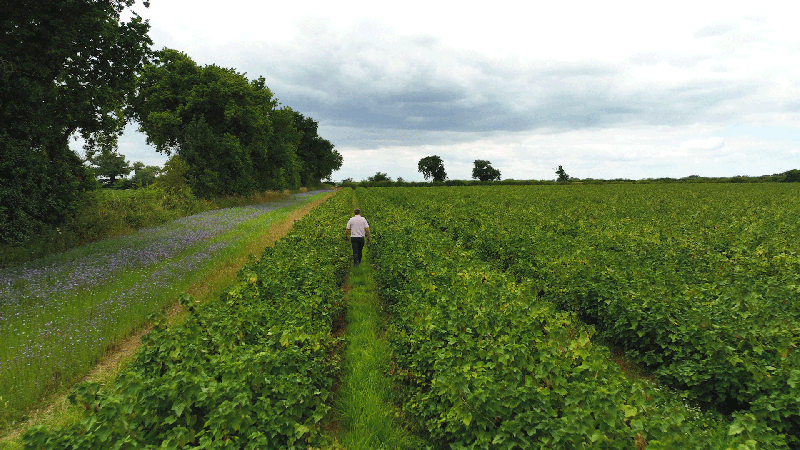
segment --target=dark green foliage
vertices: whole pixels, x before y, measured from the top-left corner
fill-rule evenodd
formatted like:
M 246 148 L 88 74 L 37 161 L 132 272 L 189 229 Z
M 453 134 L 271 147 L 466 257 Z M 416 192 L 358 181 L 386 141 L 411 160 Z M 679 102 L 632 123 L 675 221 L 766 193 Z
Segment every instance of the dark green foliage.
M 90 147 L 121 131 L 126 119 L 122 110 L 135 85 L 135 74 L 148 58 L 151 41 L 147 35 L 149 26 L 136 15 L 128 22 L 120 22 L 121 11 L 133 4 L 133 0 L 43 2 L 28 0 L 0 3 L 0 145 L 0 231 L 0 242 L 20 242 L 49 226 L 57 226 L 75 210 L 85 189 L 91 187 L 81 161 L 68 147 L 68 140 L 76 130 L 81 133 Z
M 297 150 L 297 154 L 301 162 L 300 181 L 302 186 L 318 186 L 321 180 L 329 178 L 333 172 L 339 169 L 343 162 L 341 154 L 334 149 L 334 145 L 317 134 L 318 125 L 316 121 L 297 112 L 294 111 L 295 127 L 302 135 Z
M 172 192 L 179 191 L 186 191 L 191 192 L 187 184 L 187 175 L 189 168 L 185 161 L 177 154 L 169 158 L 154 183 L 155 186 Z
M 270 153 L 285 152 L 284 148 L 270 148 L 271 126 L 268 116 L 276 105 L 271 92 L 261 83 L 250 83 L 244 76 L 231 69 L 224 69 L 214 65 L 199 68 L 186 54 L 165 48 L 158 53 L 158 62 L 144 68 L 139 84 L 139 91 L 132 108 L 140 124 L 140 130 L 146 133 L 148 143 L 155 145 L 158 151 L 168 154 L 176 151 L 188 166 L 186 178 L 194 193 L 202 198 L 220 195 L 243 195 L 270 188 L 257 184 L 254 163 L 270 157 Z M 285 164 L 285 158 L 278 156 L 277 161 Z
M 372 176 L 368 177 L 366 181 L 374 183 L 387 182 L 391 182 L 392 180 L 386 173 L 380 172 L 376 172 L 376 174 Z
M 427 181 L 430 177 L 434 181 L 442 182 L 446 180 L 447 175 L 444 168 L 442 159 L 437 155 L 433 155 L 422 158 L 418 163 L 418 171 L 421 172 Z
M 95 174 L 104 187 L 114 187 L 119 178 L 130 174 L 133 168 L 124 156 L 120 154 L 115 150 L 108 148 L 104 148 L 98 152 L 87 151 L 87 160 L 93 165 L 92 169 Z
M 566 182 L 570 181 L 570 177 L 569 176 L 564 170 L 560 164 L 558 168 L 555 173 L 558 175 L 556 182 Z
M 787 182 L 800 182 L 800 169 L 794 169 L 783 173 L 783 179 L 780 181 Z
M 171 49 L 164 49 L 158 53 L 158 63 L 146 67 L 140 79 L 139 92 L 132 109 L 140 123 L 140 130 L 147 134 L 147 141 L 166 154 L 178 153 L 187 165 L 186 178 L 194 193 L 202 197 L 225 195 L 246 195 L 257 191 L 295 189 L 304 184 L 316 185 L 341 166 L 342 159 L 331 143 L 317 136 L 317 123 L 288 108 L 278 108 L 278 104 L 262 78 L 251 81 L 238 72 L 213 65 L 200 67 L 185 54 Z
M 486 160 L 474 160 L 474 166 L 472 172 L 472 178 L 477 179 L 481 181 L 489 181 L 500 180 L 501 174 L 499 170 L 492 167 L 490 162 Z
M 253 160 L 259 182 L 260 190 L 280 190 L 288 188 L 295 189 L 300 187 L 302 162 L 297 153 L 297 149 L 303 134 L 295 128 L 294 112 L 289 108 L 270 110 L 268 117 L 271 127 L 271 132 L 268 139 L 269 145 L 263 148 L 253 148 Z M 263 86 L 263 78 L 259 80 Z M 267 89 L 264 85 L 262 89 Z
M 133 165 L 133 170 L 134 174 L 129 179 L 125 179 L 121 185 L 115 186 L 124 189 L 139 189 L 153 184 L 161 172 L 161 168 L 157 166 L 146 166 L 140 162 L 135 162 Z
M 90 172 L 84 167 L 80 158 L 65 145 L 51 146 L 49 154 L 31 150 L 29 141 L 17 140 L 0 131 L 0 145 L 2 152 L 0 159 L 0 243 L 19 244 L 27 241 L 31 236 L 44 232 L 49 228 L 63 224 L 82 203 L 83 193 L 94 188 L 96 184 Z

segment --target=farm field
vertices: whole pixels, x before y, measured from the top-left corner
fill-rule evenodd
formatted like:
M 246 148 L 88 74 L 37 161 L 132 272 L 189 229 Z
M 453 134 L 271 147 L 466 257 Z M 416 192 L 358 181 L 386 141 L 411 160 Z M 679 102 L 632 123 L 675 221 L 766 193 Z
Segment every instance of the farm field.
M 148 321 L 148 317 L 174 303 L 180 294 L 227 260 L 246 251 L 255 235 L 262 234 L 274 222 L 299 207 L 324 195 L 318 192 L 296 194 L 287 200 L 206 212 L 132 234 L 103 241 L 28 263 L 0 270 L 0 379 L 0 405 L 4 405 L 1 421 L 10 422 L 21 416 L 26 408 L 36 404 L 43 395 L 83 375 L 111 346 Z
M 356 361 L 341 361 L 341 341 L 358 340 L 334 329 L 346 314 L 344 283 L 350 270 L 349 245 L 342 239 L 344 223 L 357 205 L 369 221 L 374 241 L 365 249 L 375 292 L 357 291 L 359 297 L 379 296 L 385 327 L 380 333 L 391 351 L 391 360 L 382 371 L 393 383 L 392 396 L 422 448 L 552 449 L 798 449 L 798 298 L 800 294 L 798 255 L 800 188 L 789 185 L 650 185 L 487 186 L 418 188 L 344 188 L 297 223 L 290 233 L 239 272 L 236 282 L 216 300 L 197 305 L 187 296 L 181 301 L 190 312 L 185 322 L 171 327 L 160 321 L 133 361 L 109 386 L 82 383 L 72 395 L 77 404 L 87 405 L 83 422 L 64 429 L 35 428 L 25 435 L 26 448 L 207 448 L 342 449 L 330 427 L 338 377 Z M 611 350 L 653 375 L 644 377 L 624 372 Z
M 498 401 L 515 397 L 513 388 L 500 394 L 497 389 L 526 387 L 558 393 L 568 399 L 576 387 L 595 393 L 621 384 L 607 358 L 593 361 L 609 377 L 601 387 L 580 381 L 595 343 L 608 344 L 624 352 L 627 359 L 651 371 L 662 385 L 724 421 L 733 420 L 727 433 L 732 436 L 750 426 L 761 427 L 757 441 L 769 448 L 785 439 L 796 447 L 800 417 L 800 356 L 796 350 L 800 333 L 800 261 L 798 257 L 800 190 L 792 185 L 623 185 L 526 187 L 368 189 L 361 194 L 364 210 L 379 216 L 375 249 L 378 254 L 378 277 L 383 279 L 382 296 L 396 304 L 398 369 L 416 393 L 409 402 L 445 441 L 482 439 L 518 442 L 520 430 L 534 436 L 537 430 L 513 428 L 500 433 L 499 426 L 539 402 L 529 388 L 519 400 Z M 547 406 L 544 417 L 568 419 L 567 406 L 576 408 L 565 425 L 579 423 L 588 428 L 568 440 L 595 444 L 592 433 L 600 429 L 584 417 L 605 410 L 590 396 L 574 405 Z M 617 418 L 637 417 L 642 436 L 653 446 L 678 435 L 673 432 L 657 437 L 646 424 L 648 406 L 632 404 L 611 396 L 603 398 L 620 408 Z M 544 348 L 561 353 L 562 387 L 554 387 L 558 372 L 542 373 L 540 356 L 533 349 L 553 339 Z M 568 339 L 559 344 L 550 322 L 563 320 Z M 497 365 L 509 365 L 509 380 L 498 381 Z M 586 345 L 588 354 L 569 353 Z M 485 359 L 498 351 L 491 367 Z M 622 432 L 632 434 L 632 420 Z M 696 443 L 714 441 L 707 434 Z M 507 341 L 498 346 L 500 330 Z M 482 436 L 478 429 L 497 431 Z M 405 242 L 389 244 L 387 237 Z

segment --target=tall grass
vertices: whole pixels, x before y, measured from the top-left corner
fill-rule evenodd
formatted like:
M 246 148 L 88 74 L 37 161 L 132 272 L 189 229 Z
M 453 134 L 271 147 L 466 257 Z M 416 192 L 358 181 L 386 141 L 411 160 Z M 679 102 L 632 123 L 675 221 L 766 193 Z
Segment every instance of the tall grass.
M 142 228 L 154 227 L 179 218 L 206 211 L 237 206 L 241 206 L 278 200 L 290 196 L 290 191 L 268 191 L 247 196 L 225 197 L 208 200 L 195 197 L 186 185 L 170 186 L 152 185 L 145 188 L 134 190 L 122 190 L 104 189 L 88 192 L 78 213 L 60 227 L 50 229 L 20 246 L 0 245 L 0 268 L 29 261 L 103 239 L 128 234 Z

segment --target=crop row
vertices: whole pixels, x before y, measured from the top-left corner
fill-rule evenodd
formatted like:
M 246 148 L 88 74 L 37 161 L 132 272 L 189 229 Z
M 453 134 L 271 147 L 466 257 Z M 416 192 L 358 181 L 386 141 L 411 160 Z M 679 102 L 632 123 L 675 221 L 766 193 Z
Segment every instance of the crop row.
M 425 429 L 436 448 L 490 448 L 494 449 L 539 448 L 577 449 L 582 448 L 785 448 L 784 440 L 750 414 L 733 414 L 728 420 L 717 414 L 687 407 L 677 397 L 665 394 L 644 381 L 628 378 L 609 357 L 608 349 L 593 343 L 592 328 L 582 325 L 574 313 L 556 310 L 552 304 L 537 297 L 535 286 L 529 281 L 518 282 L 479 257 L 477 252 L 458 245 L 449 234 L 428 224 L 428 215 L 388 200 L 394 190 L 361 188 L 357 192 L 359 203 L 368 216 L 375 240 L 371 248 L 380 294 L 387 303 L 391 319 L 389 335 L 395 359 L 390 371 L 403 390 L 403 409 Z M 422 191 L 416 190 L 410 202 L 419 201 Z
M 335 196 L 295 224 L 291 232 L 263 254 L 259 260 L 246 265 L 238 274 L 238 281 L 223 293 L 218 301 L 197 305 L 187 297 L 182 300 L 191 314 L 179 325 L 168 328 L 162 320 L 143 340 L 143 346 L 129 367 L 118 375 L 112 386 L 106 389 L 95 383 L 82 383 L 71 395 L 72 400 L 85 408 L 83 421 L 71 428 L 50 430 L 39 427 L 28 431 L 24 437 L 26 448 L 37 449 L 213 448 L 306 449 L 325 440 L 319 424 L 330 408 L 333 380 L 338 364 L 330 351 L 336 340 L 331 335 L 333 323 L 343 312 L 342 284 L 348 265 L 346 243 L 341 240 L 340 215 L 351 206 L 352 196 L 345 192 Z
M 696 400 L 724 412 L 749 411 L 796 444 L 800 433 L 800 263 L 800 194 L 795 186 L 576 186 L 567 188 L 513 187 L 474 189 L 391 190 L 384 193 L 391 201 L 406 207 L 484 261 L 520 280 L 530 280 L 540 297 L 596 326 L 599 338 L 625 351 L 629 359 L 650 369 L 664 383 L 686 391 Z

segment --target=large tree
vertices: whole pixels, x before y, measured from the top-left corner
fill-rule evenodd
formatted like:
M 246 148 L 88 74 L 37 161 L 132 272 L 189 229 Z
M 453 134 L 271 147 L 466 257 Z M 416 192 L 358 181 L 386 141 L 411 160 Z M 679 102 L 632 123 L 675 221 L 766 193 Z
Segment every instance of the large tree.
M 75 0 L 51 2 L 32 0 L 0 1 L 0 242 L 20 243 L 45 226 L 59 224 L 78 207 L 83 191 L 94 185 L 79 156 L 68 145 L 70 137 L 78 131 L 90 147 L 121 132 L 126 119 L 124 106 L 134 90 L 137 71 L 147 62 L 150 52 L 149 25 L 135 14 L 129 21 L 121 21 L 122 12 L 133 4 L 134 0 Z
M 301 138 L 301 133 L 295 128 L 294 113 L 289 107 L 269 110 L 268 117 L 271 127 L 268 147 L 264 148 L 256 162 L 256 170 L 260 175 L 260 188 L 276 190 L 287 188 L 300 188 L 300 173 L 302 165 L 297 153 Z
M 557 182 L 566 182 L 570 181 L 570 178 L 561 165 L 559 165 L 557 170 L 554 172 L 558 175 Z
M 118 179 L 130 174 L 133 168 L 127 160 L 124 155 L 119 154 L 116 150 L 108 148 L 104 148 L 100 150 L 88 152 L 87 159 L 91 164 L 95 174 L 104 187 L 113 187 Z
M 293 188 L 299 187 L 301 164 L 297 154 L 302 135 L 295 127 L 294 113 L 289 108 L 277 108 L 278 104 L 262 78 L 251 81 L 237 71 L 212 65 L 200 67 L 185 54 L 171 49 L 165 49 L 157 53 L 157 62 L 144 68 L 140 79 L 139 92 L 133 104 L 133 111 L 148 142 L 156 146 L 157 150 L 166 154 L 177 153 L 187 165 L 186 177 L 194 193 L 203 197 L 232 194 L 248 194 L 258 190 Z
M 491 166 L 490 161 L 484 160 L 474 160 L 474 166 L 472 172 L 472 179 L 478 179 L 481 181 L 485 181 L 500 180 L 501 174 L 499 170 Z
M 418 163 L 418 171 L 421 172 L 426 180 L 431 178 L 435 181 L 442 182 L 446 180 L 447 176 L 444 168 L 442 159 L 436 155 L 432 155 L 420 159 Z

